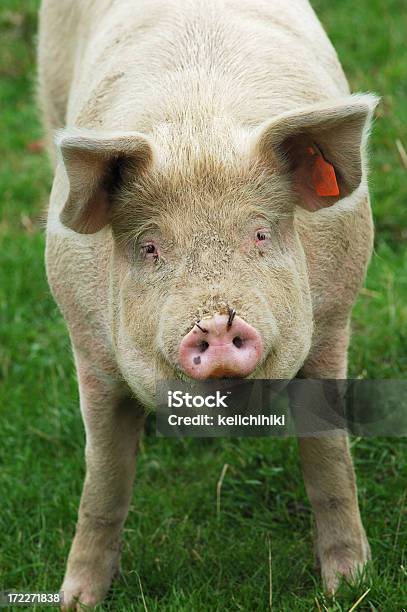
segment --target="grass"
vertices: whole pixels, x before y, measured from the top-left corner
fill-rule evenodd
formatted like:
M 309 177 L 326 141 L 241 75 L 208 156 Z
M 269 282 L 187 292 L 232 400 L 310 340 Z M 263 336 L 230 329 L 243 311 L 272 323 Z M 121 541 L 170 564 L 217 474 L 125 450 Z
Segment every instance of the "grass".
M 271 557 L 273 610 L 315 610 L 346 611 L 365 594 L 357 609 L 386 612 L 401 611 L 407 607 L 407 576 L 405 511 L 407 466 L 405 442 L 401 439 L 354 439 L 352 443 L 358 476 L 361 510 L 372 547 L 374 562 L 367 585 L 344 586 L 334 600 L 325 598 L 312 562 L 312 519 L 304 491 L 294 440 L 166 440 L 145 436 L 139 458 L 137 487 L 125 532 L 123 573 L 101 610 L 186 612 L 269 610 Z M 84 435 L 78 407 L 78 395 L 66 328 L 47 288 L 43 262 L 44 238 L 39 220 L 52 181 L 44 153 L 31 150 L 42 134 L 35 105 L 35 43 L 37 0 L 2 0 L 0 11 L 0 182 L 1 204 L 0 239 L 0 435 L 0 589 L 55 591 L 59 588 L 73 531 L 84 472 L 83 452 Z M 396 147 L 397 138 L 407 147 L 405 8 L 403 0 L 368 0 L 333 2 L 317 0 L 314 4 L 337 49 L 355 91 L 373 90 L 383 96 L 372 140 L 371 182 L 373 206 L 377 231 L 375 253 L 364 290 L 355 308 L 349 373 L 356 378 L 405 378 L 407 369 L 407 176 Z M 220 510 L 217 514 L 216 486 L 225 463 L 229 466 L 222 485 Z

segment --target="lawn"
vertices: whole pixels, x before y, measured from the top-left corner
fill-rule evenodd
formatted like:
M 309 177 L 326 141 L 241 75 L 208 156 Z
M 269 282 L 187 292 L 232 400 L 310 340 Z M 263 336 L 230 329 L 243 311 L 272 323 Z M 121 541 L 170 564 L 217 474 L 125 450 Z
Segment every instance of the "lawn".
M 268 610 L 271 587 L 273 610 L 293 611 L 312 610 L 348 611 L 365 594 L 356 610 L 391 612 L 407 609 L 406 444 L 404 439 L 352 439 L 358 477 L 361 508 L 374 559 L 367 585 L 344 586 L 333 601 L 322 594 L 312 555 L 312 518 L 302 482 L 295 440 L 242 439 L 188 440 L 157 439 L 153 433 L 144 438 L 139 456 L 137 485 L 125 531 L 122 574 L 101 610 L 187 612 Z M 0 11 L 0 382 L 0 590 L 33 591 L 58 591 L 74 528 L 84 472 L 84 434 L 78 407 L 78 396 L 67 331 L 47 287 L 43 262 L 44 238 L 41 219 L 52 179 L 45 154 L 36 144 L 42 135 L 35 103 L 35 52 L 37 0 L 2 0 Z M 375 252 L 364 289 L 355 308 L 350 359 L 350 376 L 369 378 L 406 378 L 407 368 L 407 175 L 396 142 L 407 148 L 406 8 L 404 0 L 368 0 L 332 2 L 316 0 L 314 4 L 338 51 L 354 91 L 376 91 L 382 98 L 371 142 L 371 192 L 377 232 Z M 216 485 L 225 464 L 229 466 L 222 486 L 220 512 L 217 512 Z

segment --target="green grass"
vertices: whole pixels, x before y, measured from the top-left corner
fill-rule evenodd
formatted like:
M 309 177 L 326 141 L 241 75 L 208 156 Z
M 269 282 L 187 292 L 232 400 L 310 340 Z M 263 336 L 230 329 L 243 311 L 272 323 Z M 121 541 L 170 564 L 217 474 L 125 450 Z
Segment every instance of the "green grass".
M 368 586 L 343 587 L 335 600 L 325 599 L 312 563 L 312 517 L 304 492 L 294 440 L 163 440 L 150 435 L 144 439 L 139 459 L 136 490 L 125 533 L 122 575 L 101 610 L 144 610 L 142 591 L 149 612 L 269 610 L 269 546 L 272 560 L 273 610 L 347 610 L 371 586 L 357 610 L 393 612 L 407 608 L 407 575 L 405 510 L 407 469 L 405 441 L 398 439 L 353 439 L 362 513 L 372 547 L 374 561 Z M 27 146 L 42 136 L 34 100 L 35 66 L 36 0 L 2 0 L 0 15 L 0 177 L 1 208 L 0 237 L 0 589 L 55 591 L 59 588 L 73 532 L 84 471 L 83 453 L 84 437 L 78 406 L 78 397 L 67 331 L 47 288 L 43 262 L 44 239 L 39 218 L 47 200 L 51 177 L 44 153 L 32 153 Z M 406 377 L 407 364 L 407 178 L 394 142 L 399 138 L 407 148 L 405 5 L 404 0 L 343 0 L 339 2 L 315 1 L 316 9 L 334 42 L 355 91 L 373 90 L 383 96 L 372 140 L 371 187 L 377 232 L 375 253 L 366 284 L 355 310 L 349 374 L 369 378 Z M 220 516 L 216 511 L 216 485 L 225 462 L 229 465 L 222 489 Z

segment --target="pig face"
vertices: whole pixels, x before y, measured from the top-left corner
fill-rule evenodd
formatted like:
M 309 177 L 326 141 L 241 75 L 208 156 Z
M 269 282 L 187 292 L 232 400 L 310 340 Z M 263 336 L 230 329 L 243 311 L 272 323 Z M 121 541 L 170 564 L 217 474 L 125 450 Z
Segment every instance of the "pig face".
M 115 237 L 115 255 L 120 271 L 120 319 L 118 337 L 122 343 L 127 363 L 129 351 L 140 351 L 148 363 L 148 368 L 171 377 L 188 375 L 197 378 L 226 376 L 291 377 L 298 370 L 309 348 L 312 329 L 312 315 L 304 255 L 295 230 L 293 210 L 287 189 L 259 166 L 249 166 L 244 170 L 219 162 L 218 169 L 209 175 L 187 173 L 174 179 L 175 174 L 166 168 L 148 173 L 136 183 L 133 169 L 125 171 L 126 177 L 114 200 L 113 232 Z
M 357 96 L 335 106 L 311 107 L 279 117 L 250 132 L 241 130 L 207 130 L 203 136 L 190 130 L 168 130 L 147 136 L 136 133 L 116 134 L 64 133 L 59 140 L 70 183 L 70 194 L 60 219 L 75 232 L 92 233 L 110 223 L 113 239 L 111 268 L 112 330 L 119 366 L 130 387 L 141 397 L 153 389 L 155 379 L 182 377 L 202 379 L 212 377 L 290 378 L 296 374 L 310 350 L 312 335 L 312 311 L 306 259 L 296 230 L 295 211 L 299 205 L 311 212 L 351 194 L 359 185 L 362 174 L 361 150 L 365 126 L 375 102 L 369 96 Z M 312 178 L 316 156 L 328 160 L 334 171 L 339 192 L 321 196 Z

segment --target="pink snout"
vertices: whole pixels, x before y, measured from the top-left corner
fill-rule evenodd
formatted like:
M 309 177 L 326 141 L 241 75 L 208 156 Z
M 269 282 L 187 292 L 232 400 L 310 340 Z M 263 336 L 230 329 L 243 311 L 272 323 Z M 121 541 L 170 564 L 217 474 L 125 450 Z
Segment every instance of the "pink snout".
M 227 315 L 216 315 L 211 318 L 201 320 L 182 340 L 179 349 L 179 362 L 184 372 L 193 378 L 199 380 L 228 377 L 241 378 L 249 375 L 256 368 L 261 358 L 263 349 L 261 336 L 254 328 L 239 317 L 234 317 L 232 321 Z

